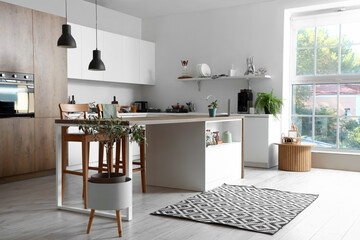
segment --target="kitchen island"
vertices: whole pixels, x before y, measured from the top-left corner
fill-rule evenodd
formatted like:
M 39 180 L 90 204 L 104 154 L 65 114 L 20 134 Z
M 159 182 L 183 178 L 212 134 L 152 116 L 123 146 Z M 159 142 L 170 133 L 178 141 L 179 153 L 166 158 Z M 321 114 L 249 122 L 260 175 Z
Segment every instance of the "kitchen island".
M 218 186 L 224 183 L 233 181 L 244 177 L 243 158 L 244 151 L 243 150 L 243 116 L 233 116 L 212 118 L 202 115 L 158 115 L 160 116 L 142 117 L 129 117 L 123 118 L 123 125 L 144 125 L 146 129 L 147 146 L 146 153 L 146 176 L 148 185 L 176 188 L 197 191 L 205 191 Z M 57 167 L 56 171 L 57 177 L 57 205 L 59 209 L 81 212 L 89 212 L 89 210 L 75 207 L 62 205 L 61 196 L 61 126 L 76 126 L 85 122 L 80 120 L 55 120 L 56 126 L 56 155 Z M 232 142 L 215 145 L 206 147 L 205 136 L 206 129 L 222 132 L 227 131 L 232 132 Z M 128 172 L 128 177 L 132 178 L 132 143 L 127 144 Z M 125 211 L 125 220 L 132 220 L 132 206 Z M 98 214 L 104 216 L 114 216 L 111 214 L 98 212 Z

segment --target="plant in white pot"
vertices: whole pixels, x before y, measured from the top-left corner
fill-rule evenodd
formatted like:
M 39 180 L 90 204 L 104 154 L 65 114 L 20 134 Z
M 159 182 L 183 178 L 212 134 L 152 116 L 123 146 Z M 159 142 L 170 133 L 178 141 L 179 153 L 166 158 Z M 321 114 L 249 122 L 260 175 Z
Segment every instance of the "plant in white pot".
M 217 99 L 215 99 L 216 98 L 212 95 L 208 95 L 206 99 L 207 100 L 208 100 L 212 97 L 214 99 L 208 106 L 209 116 L 211 117 L 215 117 L 216 115 L 216 110 L 218 106 Z
M 91 211 L 87 233 L 90 233 L 91 225 L 95 210 L 115 210 L 118 224 L 119 237 L 122 237 L 121 226 L 121 214 L 120 210 L 129 207 L 132 201 L 132 184 L 131 179 L 126 177 L 123 173 L 113 173 L 109 171 L 106 173 L 100 173 L 92 175 L 88 182 L 88 205 Z M 145 128 L 137 125 L 129 126 L 122 121 L 122 119 L 111 119 L 103 120 L 97 117 L 92 117 L 83 121 L 79 127 L 79 129 L 94 136 L 95 140 L 104 142 L 104 145 L 106 149 L 106 155 L 107 169 L 110 169 L 112 159 L 109 159 L 115 143 L 125 137 L 128 137 L 130 141 L 136 141 L 138 144 L 145 139 L 143 132 Z

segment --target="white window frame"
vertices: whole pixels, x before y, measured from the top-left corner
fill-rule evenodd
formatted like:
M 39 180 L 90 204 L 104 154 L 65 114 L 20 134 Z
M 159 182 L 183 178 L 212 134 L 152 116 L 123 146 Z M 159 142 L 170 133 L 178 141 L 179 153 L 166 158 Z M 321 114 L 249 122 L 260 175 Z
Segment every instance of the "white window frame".
M 340 84 L 355 83 L 360 83 L 360 74 L 341 74 L 341 45 L 342 47 L 341 38 L 341 22 L 328 25 L 339 24 L 339 41 L 337 45 L 319 47 L 319 48 L 326 47 L 338 47 L 338 65 L 337 74 L 321 75 L 316 75 L 317 48 L 318 50 L 317 41 L 317 27 L 315 26 L 308 25 L 308 27 L 315 27 L 315 40 L 314 47 L 310 47 L 298 48 L 301 49 L 314 49 L 314 75 L 296 75 L 296 67 L 297 43 L 297 30 L 301 28 L 307 28 L 305 27 L 296 27 L 293 21 L 291 21 L 290 44 L 290 76 L 289 87 L 290 99 L 289 124 L 291 124 L 293 116 L 300 117 L 312 117 L 312 141 L 315 142 L 315 119 L 317 116 L 322 117 L 336 117 L 337 126 L 336 143 L 336 148 L 327 148 L 315 147 L 315 151 L 326 152 L 342 152 L 360 154 L 360 150 L 346 149 L 339 149 L 339 137 L 340 133 L 339 126 L 339 119 L 345 116 L 339 116 L 340 87 Z M 316 88 L 316 84 L 337 84 L 337 115 L 315 115 Z M 292 91 L 293 85 L 302 85 L 300 84 L 313 85 L 313 107 L 311 115 L 300 115 L 292 113 L 293 103 L 293 96 Z M 344 46 L 358 46 L 360 43 L 350 44 Z M 305 21 L 311 21 L 311 16 L 306 16 Z M 350 116 L 352 117 L 356 117 L 360 118 L 360 116 Z M 328 15 L 335 15 L 334 12 Z

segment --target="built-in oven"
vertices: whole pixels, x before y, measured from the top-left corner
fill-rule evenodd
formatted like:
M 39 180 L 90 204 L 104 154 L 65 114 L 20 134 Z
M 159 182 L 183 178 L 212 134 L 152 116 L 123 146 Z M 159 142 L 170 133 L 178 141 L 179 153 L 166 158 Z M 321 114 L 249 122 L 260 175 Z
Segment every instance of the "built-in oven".
M 0 72 L 0 118 L 17 117 L 34 117 L 34 75 L 30 74 L 7 72 Z

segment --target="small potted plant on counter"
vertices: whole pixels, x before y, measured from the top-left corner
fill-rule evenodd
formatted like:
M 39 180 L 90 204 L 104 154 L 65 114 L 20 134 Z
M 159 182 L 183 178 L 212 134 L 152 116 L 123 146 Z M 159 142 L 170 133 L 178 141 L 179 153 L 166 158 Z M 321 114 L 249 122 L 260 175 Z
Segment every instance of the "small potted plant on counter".
M 264 109 L 265 114 L 271 114 L 275 117 L 277 118 L 277 114 L 280 113 L 281 105 L 282 107 L 283 103 L 282 99 L 278 98 L 277 96 L 273 95 L 273 91 L 272 89 L 271 93 L 257 93 L 257 98 L 255 102 L 255 107 L 258 113 L 261 113 Z
M 145 139 L 143 132 L 145 128 L 137 125 L 129 126 L 121 119 L 109 119 L 103 120 L 97 117 L 91 117 L 79 126 L 79 129 L 93 135 L 96 141 L 100 141 L 103 142 L 106 149 L 107 166 L 108 172 L 95 174 L 88 180 L 88 205 L 91 210 L 90 218 L 87 233 L 90 232 L 91 225 L 95 210 L 115 210 L 118 223 L 119 235 L 121 238 L 121 215 L 120 210 L 129 207 L 132 201 L 132 184 L 131 179 L 126 177 L 123 173 L 117 173 L 109 171 L 112 159 L 109 159 L 113 150 L 114 145 L 117 141 L 121 141 L 124 136 L 128 137 L 130 141 L 136 141 L 138 144 Z
M 209 116 L 211 117 L 215 117 L 216 115 L 216 110 L 218 106 L 217 99 L 214 99 L 216 98 L 212 95 L 211 95 L 207 96 L 206 100 L 210 100 L 208 99 L 211 97 L 215 100 L 208 105 Z

